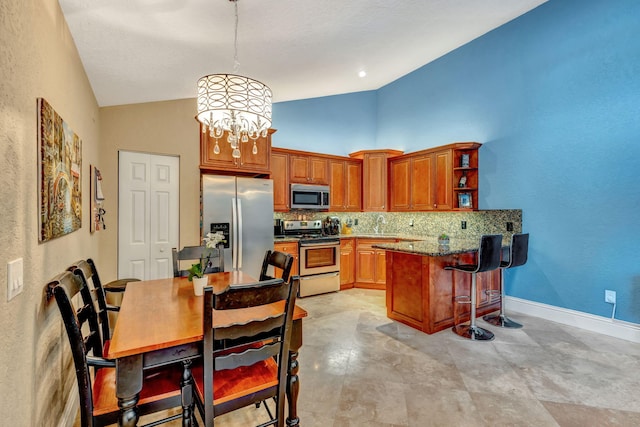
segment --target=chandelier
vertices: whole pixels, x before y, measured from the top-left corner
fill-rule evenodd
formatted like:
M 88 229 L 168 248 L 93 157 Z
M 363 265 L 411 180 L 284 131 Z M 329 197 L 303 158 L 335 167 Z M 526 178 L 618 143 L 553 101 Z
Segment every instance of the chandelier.
M 202 125 L 202 133 L 209 132 L 210 137 L 215 138 L 214 154 L 220 154 L 218 141 L 226 131 L 228 141 L 232 149 L 232 157 L 237 158 L 241 157 L 240 145 L 247 142 L 251 139 L 253 143 L 252 154 L 257 154 L 256 140 L 260 137 L 266 137 L 271 124 L 272 106 L 272 93 L 268 86 L 256 80 L 235 74 L 239 65 L 237 56 L 238 8 L 238 0 L 229 0 L 235 3 L 234 61 L 234 74 L 215 74 L 204 76 L 197 81 L 198 94 L 197 99 L 198 113 L 196 118 Z

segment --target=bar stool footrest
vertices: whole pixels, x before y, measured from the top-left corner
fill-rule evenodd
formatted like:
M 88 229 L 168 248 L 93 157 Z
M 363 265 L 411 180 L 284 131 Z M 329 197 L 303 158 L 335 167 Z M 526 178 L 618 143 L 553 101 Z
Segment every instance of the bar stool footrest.
M 472 303 L 471 298 L 470 296 L 465 295 L 462 295 L 454 297 L 454 301 L 457 303 L 462 304 L 470 304 Z

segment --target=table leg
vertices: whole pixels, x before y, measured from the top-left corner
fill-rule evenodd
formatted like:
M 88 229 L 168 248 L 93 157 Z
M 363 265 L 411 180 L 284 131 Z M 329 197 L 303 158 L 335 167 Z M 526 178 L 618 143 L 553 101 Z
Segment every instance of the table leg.
M 139 398 L 139 394 L 142 389 L 143 383 L 143 363 L 142 356 L 138 355 L 116 360 L 116 394 L 120 411 L 118 421 L 118 425 L 122 427 L 136 427 L 139 417 L 137 409 L 137 405 Z
M 297 415 L 297 402 L 299 391 L 299 378 L 298 376 L 299 364 L 297 360 L 298 352 L 291 351 L 289 354 L 288 379 L 286 389 L 286 396 L 287 398 L 289 411 L 286 423 L 288 427 L 299 426 L 299 418 Z
M 193 427 L 193 409 L 194 405 L 193 396 L 193 383 L 194 383 L 191 371 L 192 360 L 183 360 L 183 375 L 181 381 L 181 393 L 183 414 L 182 417 L 182 427 Z
M 286 421 L 287 427 L 300 426 L 300 421 L 297 412 L 297 403 L 299 391 L 299 379 L 298 374 L 299 368 L 299 364 L 297 360 L 299 354 L 298 352 L 302 344 L 302 319 L 293 320 L 289 355 L 287 377 L 286 394 L 288 405 L 288 416 Z

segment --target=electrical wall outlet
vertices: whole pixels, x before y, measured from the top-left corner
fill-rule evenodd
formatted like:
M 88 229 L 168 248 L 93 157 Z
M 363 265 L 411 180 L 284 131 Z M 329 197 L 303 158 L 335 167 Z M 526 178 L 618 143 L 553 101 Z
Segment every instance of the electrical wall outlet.
M 7 301 L 9 301 L 19 294 L 23 291 L 23 260 L 24 259 L 21 258 L 11 261 L 7 264 Z
M 612 304 L 616 304 L 616 291 L 610 290 L 605 290 L 605 302 L 608 303 Z

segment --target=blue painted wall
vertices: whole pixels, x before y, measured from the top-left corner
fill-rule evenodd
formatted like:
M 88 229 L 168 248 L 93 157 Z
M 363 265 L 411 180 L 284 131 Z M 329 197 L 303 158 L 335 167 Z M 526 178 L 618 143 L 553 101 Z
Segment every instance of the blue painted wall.
M 374 100 L 376 119 L 375 147 L 404 148 L 407 152 L 457 141 L 482 141 L 480 209 L 522 208 L 524 231 L 531 233 L 529 263 L 506 273 L 507 293 L 516 297 L 608 317 L 614 307 L 604 302 L 604 289 L 617 291 L 616 319 L 640 324 L 640 178 L 638 173 L 640 157 L 640 0 L 551 0 L 536 9 L 396 81 L 376 91 Z M 326 110 L 343 100 L 342 96 L 318 99 Z M 304 104 L 290 102 L 287 109 L 304 116 Z M 341 154 L 333 140 L 325 151 Z
M 273 104 L 273 123 L 277 131 L 273 136 L 272 142 L 274 146 L 307 151 L 322 152 L 339 155 L 346 155 L 351 152 L 372 148 L 375 144 L 376 136 L 376 111 L 377 107 L 375 90 L 341 95 L 277 103 Z

